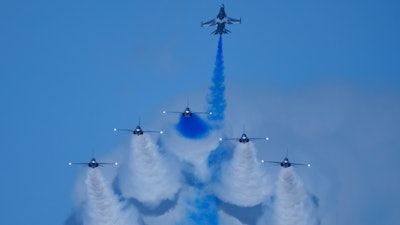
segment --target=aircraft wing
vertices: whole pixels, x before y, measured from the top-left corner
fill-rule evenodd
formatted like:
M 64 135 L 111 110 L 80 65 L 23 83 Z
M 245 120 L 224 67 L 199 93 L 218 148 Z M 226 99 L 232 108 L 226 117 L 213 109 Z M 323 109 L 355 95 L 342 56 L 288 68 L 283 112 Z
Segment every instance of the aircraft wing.
M 162 113 L 164 114 L 169 113 L 183 113 L 183 111 L 167 111 L 165 109 Z
M 88 162 L 82 163 L 75 163 L 69 162 L 68 165 L 88 165 Z
M 114 131 L 125 131 L 132 132 L 135 130 L 129 129 L 122 129 L 114 128 Z
M 118 163 L 116 162 L 114 163 L 97 163 L 100 165 L 118 165 Z
M 291 163 L 291 165 L 297 165 L 310 167 L 312 165 L 310 164 L 295 163 Z
M 201 27 L 205 27 L 214 26 L 216 25 L 215 19 L 214 19 L 212 20 L 211 20 L 207 22 L 203 23 L 202 21 L 201 26 Z
M 146 133 L 147 132 L 158 133 L 163 134 L 164 132 L 162 130 L 158 131 L 148 130 L 144 130 L 142 131 Z
M 193 112 L 191 113 L 198 114 L 207 114 L 212 115 L 212 112 Z
M 227 24 L 241 24 L 241 19 L 239 19 L 239 20 L 228 17 L 227 22 Z
M 250 140 L 269 140 L 269 138 L 268 137 L 262 138 L 257 138 L 249 137 Z
M 272 161 L 261 160 L 262 163 L 270 163 L 279 164 L 282 162 Z
M 234 140 L 236 141 L 241 138 L 219 138 L 220 141 L 230 140 Z

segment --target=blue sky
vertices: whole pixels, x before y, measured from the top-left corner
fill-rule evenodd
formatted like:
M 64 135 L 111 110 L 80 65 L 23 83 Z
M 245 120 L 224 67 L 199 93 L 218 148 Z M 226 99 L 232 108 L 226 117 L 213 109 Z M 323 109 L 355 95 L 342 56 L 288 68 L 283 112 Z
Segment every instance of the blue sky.
M 232 33 L 223 37 L 227 103 L 227 134 L 240 135 L 244 123 L 249 134 L 267 133 L 273 137 L 270 144 L 259 144 L 259 158 L 281 158 L 286 148 L 294 149 L 290 155 L 300 160 L 311 159 L 317 168 L 310 172 L 298 171 L 309 189 L 320 197 L 323 217 L 327 224 L 395 224 L 399 219 L 394 209 L 398 209 L 400 181 L 395 173 L 400 143 L 397 137 L 399 133 L 400 66 L 398 62 L 400 50 L 400 30 L 399 3 L 395 1 L 327 1 L 305 0 L 237 2 L 189 1 L 118 1 L 19 1 L 3 0 L 0 4 L 0 94 L 1 109 L 0 148 L 2 158 L 0 168 L 1 190 L 0 212 L 3 224 L 62 224 L 74 208 L 76 178 L 83 172 L 80 168 L 67 167 L 67 161 L 87 161 L 94 151 L 98 159 L 107 159 L 106 155 L 129 144 L 129 136 L 115 135 L 112 130 L 116 126 L 134 127 L 140 115 L 142 124 L 156 127 L 164 124 L 161 110 L 171 107 L 185 107 L 188 98 L 193 109 L 205 110 L 205 97 L 212 78 L 218 38 L 210 35 L 212 28 L 200 28 L 200 22 L 214 18 L 221 3 L 225 3 L 228 16 L 242 19 L 242 24 L 229 27 Z M 330 204 L 325 203 L 333 198 L 330 193 L 337 199 Z

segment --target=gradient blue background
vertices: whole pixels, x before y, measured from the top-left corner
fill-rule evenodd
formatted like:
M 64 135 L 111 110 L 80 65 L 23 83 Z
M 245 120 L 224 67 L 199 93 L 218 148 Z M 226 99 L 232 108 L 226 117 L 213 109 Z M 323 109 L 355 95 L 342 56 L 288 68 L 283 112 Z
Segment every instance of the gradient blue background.
M 184 109 L 187 97 L 199 92 L 206 92 L 211 80 L 217 45 L 217 36 L 211 36 L 212 28 L 200 28 L 200 22 L 215 17 L 221 3 L 225 3 L 228 16 L 242 19 L 242 24 L 229 27 L 233 34 L 224 36 L 224 56 L 227 87 L 234 86 L 249 101 L 264 97 L 254 94 L 259 87 L 279 89 L 278 93 L 289 93 L 293 98 L 296 90 L 303 90 L 323 84 L 334 83 L 352 90 L 366 100 L 378 95 L 383 106 L 378 114 L 368 114 L 369 106 L 359 111 L 359 117 L 366 116 L 367 120 L 350 120 L 341 128 L 356 127 L 368 138 L 374 137 L 381 138 L 382 148 L 365 152 L 362 145 L 356 152 L 351 149 L 342 152 L 344 162 L 330 163 L 332 168 L 346 166 L 347 180 L 356 179 L 364 170 L 371 182 L 362 183 L 367 179 L 361 179 L 353 191 L 362 190 L 372 183 L 377 186 L 367 189 L 376 194 L 375 204 L 364 208 L 354 207 L 350 214 L 337 221 L 337 224 L 396 224 L 400 219 L 398 214 L 400 179 L 398 175 L 399 140 L 399 118 L 392 115 L 399 112 L 400 97 L 400 5 L 399 1 L 324 0 L 251 1 L 153 1 L 80 1 L 40 0 L 36 1 L 4 0 L 0 3 L 0 149 L 1 153 L 0 176 L 0 224 L 62 224 L 73 209 L 73 190 L 79 169 L 67 167 L 67 161 L 86 161 L 91 157 L 93 149 L 99 159 L 128 138 L 114 135 L 112 129 L 116 126 L 135 126 L 139 115 L 143 124 L 151 124 L 162 116 L 161 111 L 179 99 Z M 280 136 L 281 140 L 277 156 L 281 155 L 291 138 Z M 388 115 L 387 122 L 365 125 L 364 121 L 376 121 Z M 345 202 L 338 202 L 331 207 L 335 214 Z M 235 134 L 239 135 L 245 118 L 238 125 Z M 252 96 L 243 90 L 254 88 Z M 351 200 L 356 201 L 366 196 L 360 195 Z M 322 142 L 318 149 L 327 151 Z M 387 94 L 391 98 L 385 103 Z

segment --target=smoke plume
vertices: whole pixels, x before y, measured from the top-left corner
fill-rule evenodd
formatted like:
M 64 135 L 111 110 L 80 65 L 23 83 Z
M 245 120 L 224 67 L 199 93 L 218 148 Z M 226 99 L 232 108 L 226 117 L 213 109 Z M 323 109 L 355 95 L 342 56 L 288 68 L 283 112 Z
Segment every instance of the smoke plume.
M 88 169 L 87 174 L 86 182 L 88 198 L 88 207 L 89 217 L 85 223 L 85 224 L 98 225 L 123 225 L 127 224 L 129 218 L 131 219 L 135 217 L 136 213 L 135 211 L 127 212 L 123 212 L 123 204 L 119 202 L 117 198 L 111 190 L 111 186 L 106 183 L 101 173 L 98 169 Z M 134 219 L 129 222 L 131 224 L 137 224 Z
M 317 225 L 318 221 L 315 215 L 316 206 L 314 205 L 310 196 L 306 191 L 304 187 L 302 182 L 296 174 L 293 168 L 289 167 L 290 168 L 282 168 L 279 174 L 279 177 L 277 185 L 276 201 L 275 210 L 275 225 Z
M 180 132 L 180 134 L 187 138 L 196 139 L 204 138 L 208 135 L 210 130 L 210 126 L 196 114 L 194 114 L 190 117 L 180 116 L 180 120 L 176 126 L 176 130 Z
M 257 152 L 253 142 L 243 144 L 229 145 L 221 144 L 218 140 L 224 130 L 225 111 L 226 107 L 224 77 L 224 66 L 222 44 L 222 39 L 220 35 L 211 86 L 207 98 L 209 110 L 213 113 L 206 121 L 196 114 L 189 117 L 180 116 L 178 123 L 174 127 L 171 123 L 166 127 L 167 131 L 159 139 L 157 144 L 146 134 L 133 137 L 132 144 L 118 172 L 113 191 L 105 182 L 98 169 L 89 169 L 86 182 L 88 198 L 87 211 L 89 220 L 83 216 L 82 222 L 87 225 L 132 225 L 139 224 L 154 225 L 159 224 L 170 225 L 207 224 L 238 225 L 272 224 L 281 225 L 309 225 L 318 224 L 315 214 L 316 207 L 304 188 L 302 183 L 291 168 L 282 169 L 280 173 L 275 197 L 272 192 L 271 178 L 267 174 L 257 158 Z M 118 200 L 114 191 L 123 202 Z M 74 216 L 70 221 L 77 221 Z
M 173 199 L 180 187 L 179 178 L 179 171 L 166 162 L 166 157 L 161 155 L 158 148 L 147 134 L 144 134 L 140 136 L 134 136 L 132 142 L 132 149 L 124 167 L 120 178 L 122 194 L 126 197 L 132 197 L 151 207 L 157 206 L 162 200 Z
M 271 192 L 271 188 L 268 183 L 268 179 L 266 175 L 262 170 L 259 160 L 257 160 L 256 153 L 253 143 L 250 142 L 246 144 L 238 144 L 234 150 L 232 159 L 222 167 L 220 183 L 215 187 L 215 191 L 218 197 L 225 202 L 245 207 L 253 206 L 264 202 Z
M 208 96 L 209 109 L 214 115 L 209 116 L 209 120 L 215 122 L 213 125 L 219 128 L 223 126 L 224 114 L 226 106 L 226 103 L 224 94 L 225 90 L 224 77 L 224 64 L 223 57 L 222 40 L 222 36 L 220 36 L 218 44 L 217 52 L 212 80 L 212 86 L 209 88 L 210 92 Z

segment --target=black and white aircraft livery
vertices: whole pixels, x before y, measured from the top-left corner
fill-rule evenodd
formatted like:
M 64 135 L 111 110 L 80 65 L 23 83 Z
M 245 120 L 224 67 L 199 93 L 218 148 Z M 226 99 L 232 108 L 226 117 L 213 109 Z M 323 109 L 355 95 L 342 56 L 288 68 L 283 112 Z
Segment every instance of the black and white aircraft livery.
M 183 112 L 173 111 L 168 111 L 164 110 L 163 113 L 163 114 L 170 113 L 178 113 L 185 117 L 190 117 L 194 115 L 192 114 L 207 114 L 212 115 L 212 112 L 194 112 L 189 109 L 189 107 L 186 107 L 184 111 Z
M 158 133 L 163 134 L 163 131 L 155 131 L 143 130 L 140 126 L 139 124 L 135 129 L 126 129 L 114 128 L 115 133 L 117 131 L 125 131 L 133 133 L 135 135 L 139 136 L 146 132 L 146 133 L 150 132 L 154 133 Z
M 228 17 L 226 13 L 225 14 L 224 4 L 222 4 L 220 8 L 220 10 L 216 17 L 216 18 L 204 23 L 202 21 L 201 26 L 202 27 L 217 26 L 217 29 L 210 34 L 212 34 L 216 35 L 219 34 L 219 35 L 231 33 L 229 30 L 225 28 L 226 25 L 235 24 L 241 24 L 241 19 L 239 19 L 239 20 Z
M 287 158 L 286 156 L 282 162 L 272 161 L 261 160 L 262 163 L 271 163 L 282 166 L 282 167 L 287 168 L 293 166 L 291 165 L 296 166 L 304 166 L 311 167 L 311 164 L 307 163 L 309 164 L 297 163 L 292 163 L 288 160 L 288 156 Z
M 124 129 L 114 128 L 115 133 L 117 131 L 125 131 L 133 133 L 135 135 L 139 136 L 146 132 L 147 133 L 149 132 L 154 133 L 158 133 L 163 134 L 163 130 L 159 131 L 143 130 L 140 126 L 140 120 L 139 118 L 139 123 L 136 127 L 135 129 Z
M 68 165 L 86 165 L 91 168 L 94 168 L 105 165 L 116 165 L 117 167 L 118 163 L 117 162 L 113 163 L 109 163 L 97 162 L 95 158 L 92 158 L 89 162 L 81 163 L 75 163 L 69 162 Z
M 219 138 L 220 141 L 227 140 L 237 140 L 241 143 L 245 144 L 249 142 L 251 140 L 261 140 L 259 139 L 269 140 L 269 138 L 268 137 L 262 138 L 255 138 L 251 137 L 253 138 L 246 137 L 248 136 L 244 133 L 243 133 L 240 138 Z

